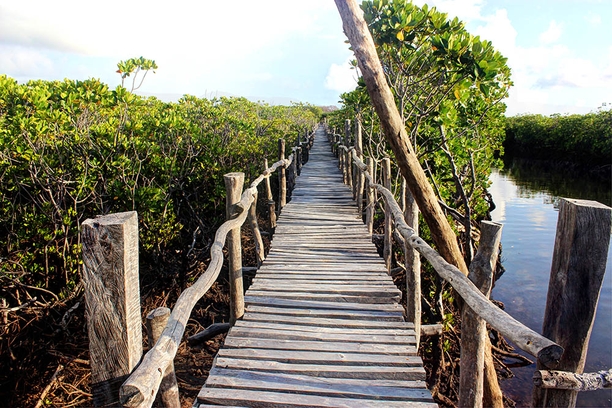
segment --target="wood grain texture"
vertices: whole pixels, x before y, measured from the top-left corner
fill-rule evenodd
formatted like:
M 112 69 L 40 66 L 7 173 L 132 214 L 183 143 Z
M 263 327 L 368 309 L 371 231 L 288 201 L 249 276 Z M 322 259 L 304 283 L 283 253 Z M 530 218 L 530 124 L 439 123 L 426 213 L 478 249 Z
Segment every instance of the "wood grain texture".
M 467 306 L 463 306 L 461 326 L 462 327 L 460 361 L 459 407 L 482 407 L 485 387 L 485 364 L 491 364 L 491 370 L 495 373 L 492 360 L 485 362 L 485 349 L 492 347 L 487 340 L 488 334 L 485 321 L 480 318 L 477 313 Z M 494 222 L 482 221 L 481 226 L 481 236 L 478 251 L 471 263 L 468 277 L 485 296 L 489 297 L 493 281 L 494 269 L 498 258 L 501 235 L 502 225 Z M 501 391 L 495 374 L 494 380 L 487 383 L 489 395 L 501 396 Z M 494 402 L 488 400 L 485 406 L 490 407 L 503 407 L 503 400 L 496 398 Z
M 111 406 L 117 404 L 119 387 L 139 361 L 142 354 L 142 337 L 140 304 L 138 258 L 138 218 L 136 212 L 132 211 L 85 220 L 82 225 L 81 237 L 83 244 L 83 268 L 91 368 L 91 376 L 94 404 L 98 406 Z
M 544 362 L 538 361 L 538 369 L 552 368 L 581 374 L 584 369 L 588 344 L 594 320 L 606 266 L 610 238 L 612 209 L 600 203 L 587 200 L 561 199 L 555 241 L 543 327 L 543 334 L 560 344 L 565 350 L 557 367 L 546 367 Z M 533 403 L 539 406 L 575 406 L 578 391 L 567 390 L 541 389 L 535 388 Z
M 230 297 L 230 325 L 243 316 L 244 312 L 244 295 L 242 271 L 241 227 L 237 226 L 228 233 L 226 244 L 227 246 L 229 275 Z M 244 173 L 237 172 L 225 174 L 224 179 L 226 190 L 226 220 L 231 220 L 236 216 L 237 212 L 235 206 L 240 200 L 242 193 L 244 181 Z M 253 195 L 253 202 L 249 207 L 249 212 L 255 202 L 257 196 L 256 191 Z
M 402 295 L 389 276 L 383 260 L 378 255 L 366 227 L 355 210 L 356 204 L 350 188 L 344 184 L 347 176 L 341 173 L 327 144 L 327 135 L 320 129 L 292 195 L 278 220 L 270 251 L 245 295 L 245 314 L 229 332 L 223 349 L 219 351 L 212 370 L 195 404 L 222 404 L 269 407 L 278 406 L 352 406 L 356 407 L 435 406 L 424 382 L 425 376 L 421 358 L 417 354 L 414 324 L 403 321 L 403 307 L 398 303 Z
M 181 408 L 179 390 L 175 373 L 173 362 L 170 362 L 164 373 L 164 376 L 161 382 L 159 390 L 159 397 L 162 403 L 165 408 Z M 159 307 L 150 312 L 146 318 L 146 326 L 149 339 L 149 347 L 152 348 L 161 336 L 170 316 L 171 310 L 166 307 Z

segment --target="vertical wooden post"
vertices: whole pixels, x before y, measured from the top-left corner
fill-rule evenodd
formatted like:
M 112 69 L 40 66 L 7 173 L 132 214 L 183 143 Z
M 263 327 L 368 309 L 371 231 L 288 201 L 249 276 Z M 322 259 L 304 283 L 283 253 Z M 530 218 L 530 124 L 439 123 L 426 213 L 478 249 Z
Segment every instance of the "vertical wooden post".
M 465 304 L 462 313 L 461 333 L 459 407 L 483 407 L 484 385 L 485 349 L 491 345 L 487 340 L 486 322 Z M 478 251 L 471 263 L 468 277 L 484 295 L 488 297 L 492 287 L 493 275 L 497 261 L 501 236 L 502 225 L 494 222 L 484 221 L 481 224 L 481 236 Z
M 258 194 L 256 191 L 254 195 L 254 200 L 249 209 L 248 218 L 249 225 L 251 229 L 253 236 L 255 246 L 255 250 L 257 259 L 257 267 L 260 267 L 263 262 L 265 258 L 263 241 L 258 224 L 257 217 L 257 210 L 256 210 L 258 198 Z
M 302 149 L 301 147 L 297 147 L 296 151 L 295 149 L 294 159 L 296 159 L 296 169 L 298 177 L 301 173 L 302 165 Z
M 407 309 L 407 321 L 414 323 L 418 348 L 420 340 L 421 312 L 421 263 L 419 253 L 404 243 L 404 252 L 406 273 Z M 410 227 L 418 234 L 419 230 L 418 217 L 418 207 L 410 191 L 406 186 L 405 179 L 402 178 L 402 196 L 404 217 L 407 224 Z
M 351 189 L 352 191 L 353 185 L 353 167 L 352 152 L 349 150 L 347 150 L 345 154 L 346 154 L 346 174 L 347 184 Z M 347 146 L 348 149 L 350 146 Z
M 284 165 L 278 168 L 279 174 L 279 206 L 278 210 L 279 214 L 282 209 L 286 204 L 287 185 L 286 176 L 286 167 Z M 279 160 L 285 160 L 285 139 L 279 139 L 278 142 L 279 156 Z
M 347 184 L 346 183 L 346 176 L 344 166 L 344 158 L 345 160 L 344 150 L 341 148 L 342 144 L 342 137 L 341 139 L 339 135 L 338 138 L 338 153 L 337 151 L 339 161 L 338 165 L 343 177 L 343 183 Z
M 265 180 L 266 195 L 267 197 L 269 209 L 270 225 L 270 234 L 272 234 L 273 230 L 276 226 L 276 217 L 275 202 L 273 198 L 270 182 L 270 177 L 266 177 Z M 268 160 L 264 158 L 264 170 L 268 170 Z
M 390 205 L 385 201 L 384 212 L 385 212 L 384 229 L 384 240 L 383 257 L 389 273 L 392 267 L 392 217 Z M 390 158 L 384 158 L 382 161 L 382 179 L 384 188 L 391 189 L 391 169 Z
M 367 197 L 366 206 L 366 223 L 370 236 L 373 232 L 373 227 L 375 207 L 375 191 L 371 186 L 369 181 L 367 181 L 366 188 Z M 374 181 L 376 181 L 376 175 L 374 169 L 374 161 L 372 157 L 368 157 L 366 163 L 368 172 Z
M 350 175 L 351 177 L 351 171 L 352 161 L 350 156 L 348 152 L 343 150 L 344 151 L 340 152 L 344 154 L 343 165 L 344 163 L 344 173 L 343 171 L 344 179 L 344 183 L 350 186 L 351 184 Z M 344 145 L 348 150 L 350 146 L 351 132 L 351 123 L 349 119 L 346 119 L 345 122 Z
M 159 393 L 163 406 L 167 408 L 180 408 L 181 406 L 178 387 L 173 362 L 171 362 L 166 369 L 161 383 L 159 389 Z M 165 307 L 160 307 L 150 312 L 146 318 L 146 325 L 149 342 L 149 347 L 152 348 L 158 340 L 167 324 L 171 312 L 169 308 Z
M 122 383 L 130 374 L 142 356 L 142 339 L 139 282 L 138 241 L 138 218 L 136 212 L 132 211 L 85 220 L 82 225 L 81 240 L 83 244 L 83 278 L 85 290 L 87 324 L 88 328 L 93 401 L 96 406 L 115 406 L 119 404 L 119 389 Z
M 565 350 L 556 369 L 583 374 L 587 350 L 605 270 L 610 240 L 612 208 L 594 201 L 570 199 L 561 199 L 556 234 L 542 334 L 562 346 Z M 535 387 L 533 395 L 533 406 L 551 407 L 555 406 L 574 407 L 576 403 L 577 391 L 545 389 Z M 536 368 L 546 369 L 539 360 Z
M 364 176 L 362 171 L 358 168 L 356 168 L 357 179 L 356 182 L 356 196 L 359 218 L 363 217 L 363 200 L 364 180 Z M 361 123 L 359 120 L 355 120 L 355 148 L 357 156 L 363 161 L 363 151 L 362 132 Z
M 229 268 L 230 298 L 230 324 L 232 325 L 244 315 L 244 296 L 242 272 L 241 239 L 241 228 L 237 227 L 229 232 L 227 236 L 227 241 Z M 243 188 L 244 178 L 244 173 L 225 173 L 224 178 L 226 190 L 226 220 L 234 218 L 235 204 L 240 201 Z
M 350 145 L 351 122 L 350 119 L 346 119 L 345 122 L 345 128 L 344 141 L 344 145 L 348 148 Z
M 333 152 L 335 157 L 338 158 L 338 135 L 334 134 L 333 136 L 332 147 Z

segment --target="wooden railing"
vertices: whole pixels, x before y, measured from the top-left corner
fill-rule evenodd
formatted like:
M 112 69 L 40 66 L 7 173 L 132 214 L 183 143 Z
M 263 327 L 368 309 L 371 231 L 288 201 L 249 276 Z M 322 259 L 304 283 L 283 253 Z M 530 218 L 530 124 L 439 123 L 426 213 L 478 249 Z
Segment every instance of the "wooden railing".
M 382 160 L 382 184 L 377 184 L 373 176 L 374 163 L 372 158 L 367 158 L 367 164 L 362 161 L 361 126 L 356 122 L 352 146 L 350 122 L 346 120 L 344 137 L 329 131 L 328 136 L 332 150 L 338 159 L 345 183 L 352 187 L 359 213 L 363 215 L 364 177 L 366 181 L 365 223 L 372 234 L 376 202 L 374 190 L 383 197 L 385 205 L 384 258 L 391 273 L 391 236 L 403 245 L 405 255 L 415 250 L 428 260 L 440 277 L 449 282 L 468 307 L 464 307 L 462 319 L 460 406 L 482 406 L 483 356 L 487 339 L 485 321 L 521 349 L 537 358 L 538 370 L 534 378 L 534 406 L 575 406 L 576 391 L 610 387 L 610 371 L 581 375 L 582 370 L 605 268 L 610 238 L 612 209 L 599 203 L 583 200 L 562 200 L 544 325 L 544 335 L 537 333 L 513 318 L 488 299 L 501 236 L 501 224 L 484 221 L 481 225 L 481 237 L 479 249 L 471 264 L 469 277 L 452 265 L 420 238 L 415 230 L 418 225 L 408 225 L 404 217 L 407 211 L 402 211 L 390 189 L 390 163 L 388 157 Z M 414 322 L 418 339 L 420 323 L 420 267 L 412 261 L 412 265 L 406 265 L 407 295 L 407 320 Z M 560 339 L 563 347 L 550 339 Z M 549 371 L 556 368 L 560 368 L 565 371 Z M 581 380 L 590 382 L 579 386 Z
M 258 187 L 264 180 L 271 227 L 275 227 L 277 215 L 269 178 L 277 169 L 279 175 L 278 214 L 286 204 L 288 191 L 292 189 L 303 162 L 308 160 L 308 152 L 313 143 L 314 132 L 298 138 L 292 154 L 285 159 L 285 140 L 279 138 L 279 161 L 270 166 L 258 177 L 243 192 L 244 173 L 229 173 L 224 176 L 227 191 L 226 208 L 227 221 L 218 228 L 210 252 L 210 262 L 206 270 L 195 283 L 182 292 L 172 310 L 165 308 L 157 308 L 146 317 L 151 349 L 142 358 L 142 341 L 138 279 L 138 224 L 136 212 L 109 215 L 84 221 L 82 233 L 84 270 L 94 401 L 96 406 L 117 406 L 119 401 L 124 407 L 151 407 L 159 390 L 162 402 L 167 407 L 180 407 L 173 362 L 193 308 L 215 282 L 223 264 L 223 248 L 227 242 L 230 285 L 230 325 L 244 314 L 240 230 L 245 221 L 253 229 L 258 265 L 264 260 L 264 249 L 256 214 Z M 228 325 L 216 328 L 217 332 L 229 329 Z

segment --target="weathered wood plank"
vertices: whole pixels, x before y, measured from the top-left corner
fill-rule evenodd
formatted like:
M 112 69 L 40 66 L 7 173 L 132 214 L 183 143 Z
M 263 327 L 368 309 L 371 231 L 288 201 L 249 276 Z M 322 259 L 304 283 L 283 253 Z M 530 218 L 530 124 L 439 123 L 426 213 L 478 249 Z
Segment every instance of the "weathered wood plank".
M 277 323 L 261 321 L 241 320 L 233 327 L 252 328 L 261 328 L 277 330 L 284 330 L 294 332 L 312 332 L 324 334 L 344 334 L 351 335 L 355 334 L 360 335 L 377 335 L 414 337 L 414 331 L 410 329 L 394 327 L 391 325 L 388 327 L 378 328 L 332 327 L 321 327 L 281 323 Z
M 292 375 L 261 372 L 249 372 L 233 370 L 224 370 L 216 369 L 208 378 L 207 387 L 225 388 L 229 387 L 243 389 L 262 389 L 268 391 L 274 391 L 311 394 L 323 396 L 329 396 L 357 398 L 366 398 L 390 400 L 404 400 L 408 398 L 414 401 L 432 402 L 431 394 L 426 389 L 423 381 L 402 381 L 400 386 L 376 385 L 370 383 L 348 384 L 343 381 L 332 382 L 327 379 L 323 379 L 301 375 Z M 382 380 L 387 384 L 390 380 Z
M 218 356 L 215 360 L 215 366 L 221 368 L 225 368 L 249 370 L 258 370 L 270 372 L 303 374 L 317 376 L 323 376 L 333 378 L 385 379 L 414 380 L 425 380 L 425 371 L 423 367 L 419 366 L 382 366 L 348 365 L 298 364 L 286 363 L 268 360 L 255 360 L 236 358 L 222 357 Z
M 304 317 L 292 315 L 249 313 L 244 320 L 253 321 L 258 321 L 272 323 L 289 323 L 295 325 L 309 325 L 319 327 L 357 328 L 368 328 L 372 329 L 383 328 L 392 328 L 400 330 L 414 330 L 414 324 L 405 322 L 394 322 L 374 320 L 362 320 L 339 318 Z
M 422 362 L 419 356 L 406 356 L 371 354 L 360 353 L 338 352 L 309 351 L 265 349 L 245 348 L 224 349 L 219 350 L 217 356 L 227 358 L 255 360 L 262 360 L 294 364 L 308 364 L 343 365 L 403 367 L 419 367 Z
M 347 280 L 346 278 L 334 276 L 321 276 L 328 279 L 320 279 L 320 277 L 315 276 L 311 278 L 296 278 L 296 275 L 290 276 L 281 281 L 279 278 L 273 275 L 271 276 L 259 276 L 253 280 L 253 284 L 258 283 L 265 285 L 269 284 L 272 285 L 276 284 L 279 285 L 283 283 L 287 286 L 294 284 L 298 285 L 302 284 L 307 285 L 319 284 L 323 285 L 328 284 L 336 285 L 375 286 L 379 286 L 393 288 L 397 288 L 387 280 L 377 279 L 369 279 L 366 277 L 357 278 L 353 281 Z
M 367 295 L 375 297 L 394 297 L 401 296 L 401 292 L 397 288 L 385 287 L 381 285 L 354 286 L 348 285 L 338 285 L 329 283 L 319 284 L 297 284 L 273 283 L 276 281 L 262 283 L 258 281 L 253 283 L 249 290 L 258 291 L 275 291 L 290 290 L 293 292 L 302 292 L 314 295 L 313 291 L 318 292 L 315 294 L 336 294 L 360 296 Z
M 365 304 L 346 302 L 341 302 L 319 301 L 299 299 L 292 299 L 276 298 L 269 296 L 252 296 L 249 291 L 245 296 L 245 304 L 255 304 L 269 306 L 276 306 L 295 307 L 317 309 L 355 310 L 384 311 L 399 312 L 403 314 L 403 307 L 397 303 L 381 304 Z
M 361 296 L 348 294 L 339 293 L 335 294 L 317 293 L 287 292 L 285 291 L 249 290 L 250 296 L 261 296 L 291 299 L 327 301 L 331 301 L 352 302 L 370 304 L 393 303 L 399 301 L 399 296 L 382 296 L 372 297 L 365 295 Z
M 275 315 L 280 315 L 298 317 L 327 318 L 357 319 L 358 320 L 369 319 L 381 321 L 404 322 L 402 314 L 398 312 L 372 311 L 363 310 L 361 311 L 350 310 L 318 309 L 302 309 L 251 305 L 247 308 L 247 312 L 258 313 L 264 315 L 270 314 Z
M 281 382 L 287 383 L 303 381 L 309 383 L 322 384 L 326 384 L 338 386 L 346 385 L 357 386 L 366 386 L 400 388 L 423 388 L 427 385 L 421 380 L 399 380 L 377 379 L 370 379 L 366 380 L 360 379 L 315 377 L 306 375 L 268 372 L 262 371 L 245 371 L 226 369 L 213 367 L 210 372 L 211 375 L 226 376 L 234 375 L 239 378 L 258 378 L 262 379 L 269 378 L 276 378 Z
M 400 335 L 364 334 L 344 334 L 286 330 L 261 328 L 238 327 L 234 326 L 230 331 L 230 335 L 242 337 L 264 338 L 271 339 L 298 340 L 323 341 L 332 341 L 337 342 L 345 341 L 349 342 L 368 343 L 402 344 L 407 345 L 416 344 L 415 336 Z
M 372 354 L 397 355 L 416 355 L 417 351 L 415 345 L 395 344 L 384 344 L 349 342 L 317 341 L 301 340 L 296 340 L 274 339 L 274 340 L 249 337 L 240 337 L 233 335 L 225 339 L 224 347 L 229 348 L 258 348 L 284 350 L 326 351 L 333 352 L 367 353 Z
M 339 398 L 323 396 L 313 396 L 294 394 L 244 390 L 228 390 L 217 388 L 203 388 L 198 398 L 203 401 L 221 404 L 243 404 L 253 407 L 283 407 L 306 408 L 329 407 L 345 407 L 366 408 L 405 407 L 407 402 L 397 401 L 386 401 L 363 399 L 357 399 Z M 422 407 L 437 407 L 435 403 L 421 402 L 411 402 L 411 407 L 419 408 Z

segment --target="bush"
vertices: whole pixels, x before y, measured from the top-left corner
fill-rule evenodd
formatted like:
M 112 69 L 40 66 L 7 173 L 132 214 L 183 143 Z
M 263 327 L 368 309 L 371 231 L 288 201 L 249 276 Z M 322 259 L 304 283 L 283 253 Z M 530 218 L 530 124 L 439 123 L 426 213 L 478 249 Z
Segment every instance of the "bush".
M 20 293 L 6 290 L 7 286 L 39 291 L 39 296 L 48 301 L 65 297 L 79 281 L 81 258 L 78 232 L 82 221 L 100 214 L 134 210 L 139 211 L 141 258 L 153 265 L 167 252 L 182 249 L 191 242 L 194 231 L 198 226 L 203 233 L 211 233 L 222 219 L 224 201 L 223 174 L 232 171 L 245 171 L 247 181 L 261 172 L 264 157 L 274 162 L 277 156 L 277 139 L 314 127 L 320 116 L 318 109 L 307 105 L 271 106 L 251 102 L 243 98 L 201 99 L 187 95 L 176 103 L 165 103 L 155 98 L 142 98 L 120 86 L 113 90 L 98 80 L 31 81 L 21 85 L 11 78 L 0 75 L 0 279 L 4 288 L 1 295 L 9 305 L 20 303 Z

